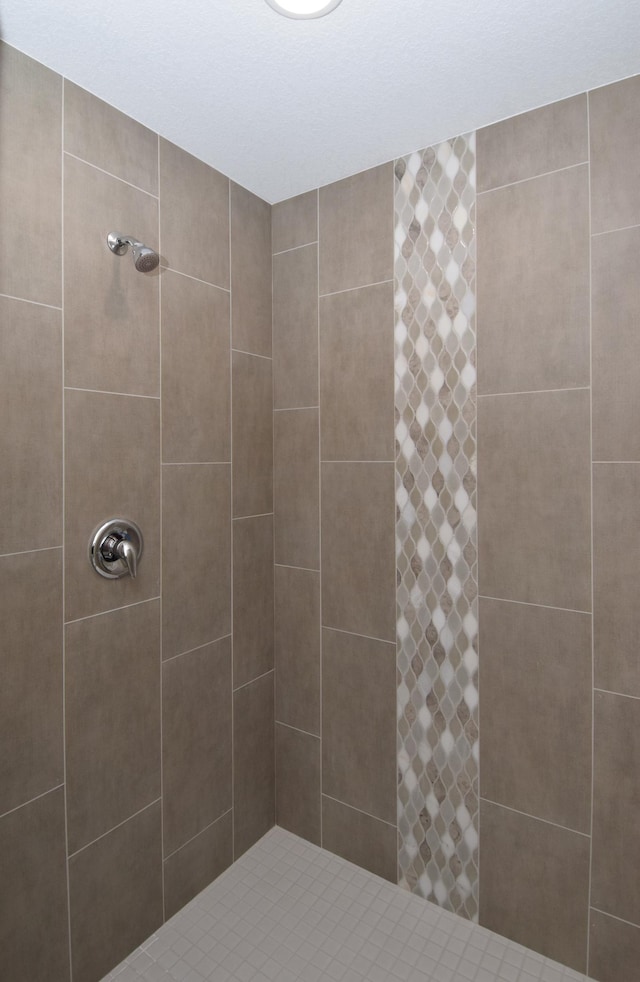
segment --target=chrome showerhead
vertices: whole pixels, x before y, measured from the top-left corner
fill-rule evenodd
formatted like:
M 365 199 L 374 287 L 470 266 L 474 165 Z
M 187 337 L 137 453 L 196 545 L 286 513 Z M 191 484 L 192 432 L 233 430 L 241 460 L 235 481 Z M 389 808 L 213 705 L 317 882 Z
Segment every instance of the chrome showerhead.
M 135 266 L 137 270 L 144 273 L 153 271 L 159 265 L 160 259 L 158 254 L 153 250 L 131 236 L 122 235 L 121 233 L 111 232 L 107 238 L 108 245 L 112 252 L 120 256 L 125 254 L 131 245 Z

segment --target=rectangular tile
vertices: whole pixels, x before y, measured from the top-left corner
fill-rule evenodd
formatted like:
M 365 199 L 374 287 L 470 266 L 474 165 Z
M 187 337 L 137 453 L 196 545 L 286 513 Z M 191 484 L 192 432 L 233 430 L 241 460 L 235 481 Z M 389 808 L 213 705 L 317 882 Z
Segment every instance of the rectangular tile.
M 640 224 L 640 188 L 637 149 L 640 136 L 640 122 L 637 109 L 640 92 L 640 75 L 589 92 L 592 222 L 592 232 L 598 232 Z
M 231 186 L 231 271 L 233 348 L 271 357 L 272 329 L 271 209 L 269 204 L 233 182 Z
M 595 460 L 640 460 L 640 437 L 636 423 L 638 403 L 640 345 L 637 326 L 637 313 L 640 302 L 640 285 L 637 274 L 637 259 L 640 246 L 640 228 L 594 237 L 592 241 L 592 301 L 593 389 L 593 454 Z
M 395 823 L 397 774 L 396 751 L 396 645 L 331 630 L 324 628 L 322 634 L 322 743 L 323 793 L 390 823 Z
M 591 817 L 591 736 L 592 732 L 591 695 L 591 615 L 491 600 L 480 599 L 481 646 L 480 684 L 483 695 L 480 752 L 481 793 L 484 797 L 517 810 L 589 834 Z
M 159 801 L 69 859 L 69 873 L 71 920 L 71 944 L 74 982 L 97 982 L 163 923 L 162 887 L 161 815 Z
M 318 406 L 318 266 L 317 245 L 310 245 L 303 248 L 292 250 L 275 257 L 273 261 L 273 343 L 274 409 Z
M 478 219 L 478 391 L 482 393 L 511 392 L 589 386 L 589 230 L 588 165 L 584 165 L 521 183 L 478 197 Z
M 172 855 L 164 861 L 165 913 L 167 919 L 171 917 L 230 866 L 233 860 L 232 839 L 232 813 L 228 812 Z
M 636 875 L 640 862 L 640 844 L 636 833 L 638 811 L 640 807 L 640 781 L 636 762 L 640 759 L 640 700 L 605 693 L 595 692 L 594 758 L 593 849 L 591 902 L 594 907 L 636 924 L 640 924 L 640 884 Z
M 275 566 L 275 641 L 276 675 L 276 720 L 315 734 L 320 734 L 320 573 L 312 571 Z
M 317 409 L 278 412 L 274 414 L 274 469 L 275 557 L 277 563 L 314 569 L 319 568 L 319 414 Z
M 154 132 L 82 88 L 65 79 L 64 86 L 64 149 L 69 152 L 152 194 L 158 194 L 158 136 Z
M 164 462 L 208 462 L 231 461 L 230 404 L 230 296 L 220 289 L 170 271 L 165 271 L 162 278 L 161 322 L 162 326 L 162 433 Z
M 163 466 L 163 657 L 167 658 L 221 638 L 231 633 L 231 535 L 230 466 L 224 464 Z
M 65 543 L 66 619 L 71 620 L 158 596 L 160 579 L 160 512 L 159 505 L 160 413 L 158 400 L 99 393 L 67 390 L 65 397 L 65 510 L 66 538 Z M 87 546 L 95 528 L 115 516 L 131 519 L 140 526 L 144 539 L 144 551 L 136 579 L 107 580 L 90 567 Z
M 393 883 L 397 883 L 397 833 L 396 828 L 323 795 L 322 802 L 323 834 L 323 848 Z
M 62 541 L 61 517 L 62 507 L 62 332 L 60 311 L 0 297 L 0 414 L 2 421 L 0 432 L 0 554 L 58 546 Z
M 270 360 L 234 351 L 232 356 L 233 420 L 233 517 L 239 517 L 270 513 L 273 509 L 273 434 L 272 411 L 272 365 Z
M 640 961 L 640 927 L 634 926 L 595 910 L 591 910 L 590 921 L 589 974 L 595 979 L 604 980 L 604 982 L 629 982 L 637 972 Z
M 172 268 L 226 289 L 230 287 L 229 238 L 229 179 L 200 160 L 173 144 L 161 138 L 159 155 L 161 212 L 161 238 L 162 262 Z
M 322 583 L 323 621 L 326 626 L 395 642 L 395 534 L 394 465 L 381 463 L 323 463 L 322 468 Z
M 0 180 L 0 212 L 3 222 L 3 233 L 0 243 L 0 293 L 54 305 L 61 305 L 62 262 L 59 249 L 61 213 L 61 148 L 62 78 L 46 67 L 2 42 L 0 57 L 0 98 L 3 108 L 0 124 L 0 145 L 3 149 L 2 174 Z
M 321 454 L 323 460 L 391 460 L 394 456 L 394 346 L 393 333 L 394 311 L 394 290 L 391 282 L 322 298 L 320 302 L 320 346 Z
M 478 440 L 479 558 L 480 595 L 586 611 L 590 610 L 590 459 L 589 391 L 583 390 L 479 398 L 478 408 Z
M 65 384 L 72 387 L 155 396 L 159 395 L 159 272 L 143 274 L 136 270 L 131 253 L 119 258 L 110 251 L 106 239 L 108 232 L 115 231 L 134 236 L 153 249 L 158 249 L 158 203 L 156 199 L 66 154 L 64 162 L 65 193 L 64 206 L 65 231 L 64 244 L 65 276 Z
M 236 520 L 233 524 L 233 632 L 234 688 L 244 684 L 274 668 L 274 614 L 273 519 L 270 515 L 256 518 Z
M 232 753 L 231 735 L 231 640 L 227 638 L 165 662 L 163 666 L 162 706 L 164 855 L 171 854 L 225 813 L 231 807 Z
M 161 795 L 160 722 L 160 602 L 155 600 L 66 625 L 65 670 L 67 816 L 69 853 L 75 852 L 156 800 Z
M 581 94 L 498 122 L 477 131 L 478 192 L 484 191 L 584 162 L 588 159 L 587 95 Z
M 320 845 L 321 835 L 321 783 L 320 738 L 276 723 L 276 824 L 311 842 Z
M 238 858 L 274 825 L 275 817 L 274 727 L 274 687 L 273 672 L 237 690 L 234 694 L 234 859 Z
M 480 881 L 480 923 L 485 927 L 579 971 L 586 971 L 587 925 L 589 882 L 589 838 L 481 800 L 480 825 L 481 832 L 482 870 Z
M 275 253 L 305 245 L 317 241 L 317 210 L 318 194 L 317 190 L 313 190 L 280 202 L 272 206 L 272 248 Z
M 319 192 L 320 288 L 320 293 L 325 294 L 391 279 L 393 274 L 393 164 L 387 163 L 322 188 Z

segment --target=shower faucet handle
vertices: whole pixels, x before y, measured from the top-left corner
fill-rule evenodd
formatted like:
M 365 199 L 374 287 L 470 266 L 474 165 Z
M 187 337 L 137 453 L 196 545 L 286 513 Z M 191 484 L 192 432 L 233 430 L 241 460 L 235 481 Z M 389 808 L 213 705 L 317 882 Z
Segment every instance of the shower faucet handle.
M 137 574 L 137 553 L 129 538 L 121 538 L 116 547 L 116 553 L 125 563 L 129 573 L 132 578 L 136 578 Z
M 136 578 L 138 565 L 142 556 L 143 548 L 143 535 L 137 524 L 127 519 L 113 519 L 97 527 L 91 537 L 89 544 L 89 559 L 94 569 L 102 576 L 109 579 L 115 579 L 125 576 Z

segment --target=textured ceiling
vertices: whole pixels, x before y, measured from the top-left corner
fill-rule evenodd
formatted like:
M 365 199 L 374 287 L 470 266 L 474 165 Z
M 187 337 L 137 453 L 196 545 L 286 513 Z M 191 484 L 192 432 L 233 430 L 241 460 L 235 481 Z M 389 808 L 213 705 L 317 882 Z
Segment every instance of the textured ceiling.
M 0 0 L 0 34 L 4 39 L 190 151 L 272 203 L 457 134 L 640 71 L 640 0 L 344 0 L 334 13 L 319 20 L 293 20 L 279 16 L 262 0 Z

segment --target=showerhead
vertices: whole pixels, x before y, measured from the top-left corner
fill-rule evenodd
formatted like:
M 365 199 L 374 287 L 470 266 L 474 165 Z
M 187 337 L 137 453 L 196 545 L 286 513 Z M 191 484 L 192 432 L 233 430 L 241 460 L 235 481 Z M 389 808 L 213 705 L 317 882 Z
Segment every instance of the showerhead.
M 107 236 L 107 241 L 110 249 L 117 255 L 124 255 L 131 245 L 135 268 L 139 271 L 145 273 L 153 271 L 159 265 L 160 259 L 158 254 L 153 250 L 131 236 L 122 235 L 122 233 L 112 232 Z

